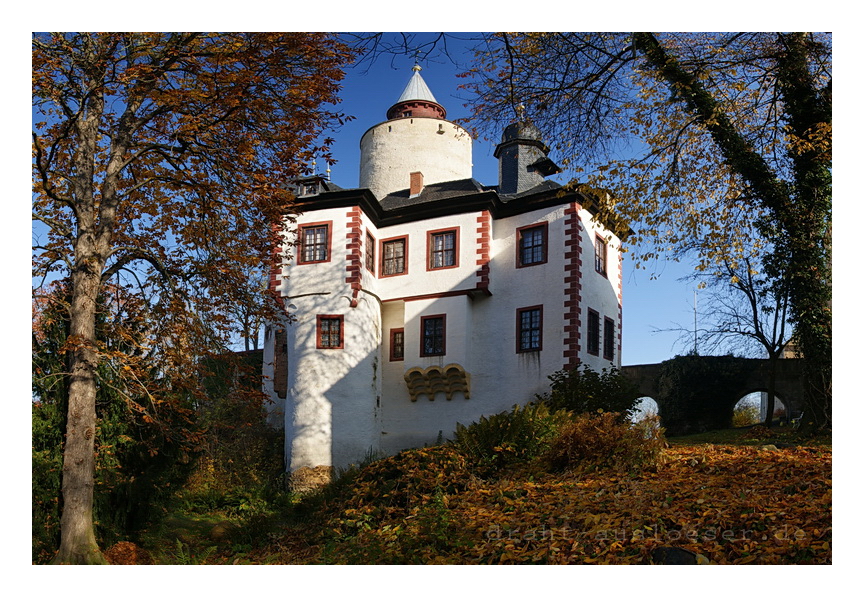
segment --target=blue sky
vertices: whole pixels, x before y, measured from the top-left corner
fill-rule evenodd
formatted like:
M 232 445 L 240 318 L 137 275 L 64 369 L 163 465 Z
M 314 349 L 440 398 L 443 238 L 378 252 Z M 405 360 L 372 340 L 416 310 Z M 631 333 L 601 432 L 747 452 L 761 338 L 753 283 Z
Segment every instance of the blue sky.
M 622 365 L 659 362 L 692 349 L 689 337 L 686 343 L 678 342 L 680 333 L 655 331 L 683 327 L 692 329 L 694 284 L 678 281 L 692 271 L 688 264 L 669 262 L 650 263 L 647 269 L 635 269 L 625 255 Z M 357 187 L 359 175 L 359 139 L 373 125 L 386 120 L 386 110 L 397 100 L 412 74 L 413 58 L 409 56 L 381 56 L 372 64 L 349 70 L 343 88 L 341 110 L 356 118 L 332 136 L 336 141 L 332 148 L 337 164 L 332 167 L 331 180 L 338 185 L 347 188 Z M 429 60 L 421 60 L 421 74 L 438 101 L 445 107 L 449 121 L 468 116 L 468 111 L 463 105 L 468 92 L 457 89 L 462 80 L 455 76 L 461 70 L 443 57 L 435 57 Z M 480 138 L 475 140 L 473 151 L 473 176 L 483 184 L 497 184 L 497 162 L 493 156 L 495 142 Z M 568 181 L 567 172 L 552 179 L 562 183 Z M 323 161 L 318 164 L 319 172 L 326 168 Z M 465 58 L 454 54 L 457 60 Z

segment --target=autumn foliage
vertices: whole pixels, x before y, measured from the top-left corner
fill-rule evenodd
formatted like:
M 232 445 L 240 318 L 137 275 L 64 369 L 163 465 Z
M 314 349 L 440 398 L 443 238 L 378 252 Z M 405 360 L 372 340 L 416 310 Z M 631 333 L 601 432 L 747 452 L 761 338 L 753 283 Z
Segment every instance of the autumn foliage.
M 562 428 L 543 456 L 553 470 L 585 469 L 589 470 L 608 469 L 614 472 L 626 473 L 657 466 L 660 461 L 664 444 L 663 431 L 656 418 L 647 418 L 634 425 L 622 424 L 617 413 L 603 412 L 596 414 L 587 413 L 577 417 Z
M 69 325 L 65 346 L 68 405 L 63 460 L 63 510 L 58 563 L 104 563 L 92 525 L 98 395 L 105 378 L 98 373 L 106 361 L 128 359 L 115 370 L 119 378 L 162 401 L 201 391 L 188 379 L 204 357 L 224 351 L 239 304 L 250 317 L 276 313 L 275 303 L 253 282 L 276 265 L 274 251 L 291 211 L 291 180 L 304 173 L 312 159 L 330 159 L 323 132 L 345 120 L 335 109 L 343 68 L 354 55 L 336 36 L 324 33 L 73 33 L 35 34 L 32 39 L 33 167 L 32 218 L 42 225 L 34 236 L 33 277 L 67 280 Z M 145 354 L 158 356 L 158 371 L 132 352 L 108 351 L 97 336 L 97 299 L 109 284 L 137 297 L 147 323 Z M 141 412 L 145 423 L 157 420 L 151 412 Z
M 813 446 L 783 448 L 753 445 L 664 446 L 659 433 L 631 435 L 611 414 L 582 417 L 561 433 L 559 441 L 572 449 L 553 448 L 544 456 L 503 467 L 495 478 L 476 475 L 478 468 L 454 443 L 408 451 L 374 463 L 351 475 L 350 481 L 333 494 L 315 524 L 321 530 L 311 544 L 307 537 L 303 559 L 283 553 L 285 563 L 419 564 L 649 564 L 661 548 L 684 548 L 700 563 L 723 564 L 831 564 L 831 448 Z M 566 454 L 566 467 L 552 466 L 547 454 Z M 633 451 L 640 443 L 646 459 L 640 463 Z
M 560 156 L 558 163 L 577 174 L 570 186 L 589 195 L 600 216 L 616 214 L 634 230 L 627 240 L 637 259 L 689 255 L 698 261 L 697 269 L 734 283 L 728 264 L 736 271 L 750 266 L 787 286 L 790 318 L 795 327 L 795 341 L 807 367 L 808 395 L 804 416 L 815 429 L 831 427 L 831 360 L 832 48 L 831 33 L 779 32 L 636 32 L 519 32 L 487 34 L 478 48 L 478 65 L 469 71 L 475 124 L 495 133 L 518 117 L 535 125 Z

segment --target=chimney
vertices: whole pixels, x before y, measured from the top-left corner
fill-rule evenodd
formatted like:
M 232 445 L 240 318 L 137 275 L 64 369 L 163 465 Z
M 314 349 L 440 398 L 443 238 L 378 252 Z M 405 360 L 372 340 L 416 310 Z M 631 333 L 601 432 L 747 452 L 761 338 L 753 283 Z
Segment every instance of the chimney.
M 420 194 L 423 189 L 423 176 L 422 172 L 412 172 L 410 175 L 409 196 L 413 197 Z

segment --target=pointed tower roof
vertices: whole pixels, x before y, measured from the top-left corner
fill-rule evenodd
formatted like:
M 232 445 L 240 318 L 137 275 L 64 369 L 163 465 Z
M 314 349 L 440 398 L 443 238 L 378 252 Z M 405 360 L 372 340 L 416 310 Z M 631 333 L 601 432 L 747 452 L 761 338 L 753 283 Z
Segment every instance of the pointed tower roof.
M 414 74 L 413 74 L 397 102 L 401 102 L 413 100 L 419 100 L 438 103 L 425 81 L 420 74 L 421 67 L 415 64 L 413 68 Z
M 388 120 L 411 117 L 428 117 L 444 119 L 446 115 L 446 110 L 437 101 L 426 83 L 420 74 L 421 67 L 416 64 L 413 68 L 413 74 L 396 103 L 388 110 L 387 115 Z

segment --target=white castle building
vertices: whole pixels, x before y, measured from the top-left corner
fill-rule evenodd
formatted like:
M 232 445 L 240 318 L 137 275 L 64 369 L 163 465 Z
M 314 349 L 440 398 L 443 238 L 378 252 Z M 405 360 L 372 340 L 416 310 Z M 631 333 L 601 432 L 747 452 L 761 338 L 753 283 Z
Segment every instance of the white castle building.
M 362 137 L 359 188 L 341 189 L 318 175 L 299 180 L 297 199 L 299 214 L 285 238 L 283 266 L 272 273 L 271 280 L 287 316 L 267 329 L 264 348 L 264 370 L 277 416 L 285 422 L 287 468 L 293 473 L 306 467 L 345 467 L 372 452 L 390 453 L 451 437 L 456 427 L 526 402 L 548 389 L 550 373 L 584 363 L 597 370 L 620 365 L 622 310 L 621 240 L 593 218 L 582 196 L 544 178 L 559 171 L 533 126 L 515 124 L 507 127 L 494 155 L 499 161 L 499 184 L 489 187 L 472 178 L 472 138 L 466 130 L 450 121 L 416 69 L 402 95 L 387 112 L 387 120 L 369 129 Z

